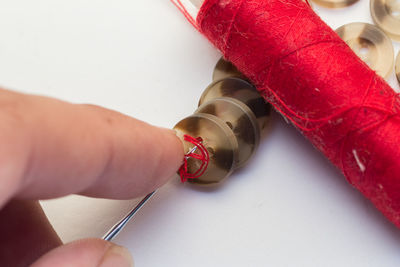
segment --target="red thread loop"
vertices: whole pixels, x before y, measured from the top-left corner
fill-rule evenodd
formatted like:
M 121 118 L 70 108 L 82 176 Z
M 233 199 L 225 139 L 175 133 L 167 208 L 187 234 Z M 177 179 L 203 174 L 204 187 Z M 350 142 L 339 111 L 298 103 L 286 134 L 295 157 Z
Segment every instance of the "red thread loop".
M 184 135 L 184 141 L 188 142 L 194 145 L 194 146 L 189 152 L 185 154 L 183 163 L 178 172 L 181 178 L 182 183 L 186 182 L 189 179 L 194 179 L 198 178 L 205 173 L 209 163 L 209 154 L 207 150 L 204 146 L 202 142 L 203 141 L 201 137 L 195 138 L 188 135 Z M 188 169 L 188 160 L 191 158 L 201 161 L 201 164 L 197 171 L 190 173 Z M 199 154 L 195 153 L 198 149 L 200 152 Z

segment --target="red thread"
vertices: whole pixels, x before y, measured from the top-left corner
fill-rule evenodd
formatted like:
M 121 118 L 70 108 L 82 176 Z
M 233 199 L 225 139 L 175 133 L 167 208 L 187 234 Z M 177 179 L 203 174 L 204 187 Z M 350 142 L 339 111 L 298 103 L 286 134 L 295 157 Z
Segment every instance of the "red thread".
M 198 138 L 194 138 L 188 135 L 184 135 L 184 141 L 188 142 L 194 145 L 194 148 L 185 155 L 183 164 L 180 168 L 178 172 L 179 172 L 181 179 L 183 183 L 187 181 L 189 179 L 194 179 L 198 178 L 202 175 L 204 174 L 207 169 L 209 162 L 209 154 L 207 150 L 204 146 L 202 142 L 203 141 L 200 137 Z M 201 164 L 199 168 L 193 173 L 189 173 L 188 166 L 188 160 L 191 158 L 201 161 Z M 195 153 L 198 149 L 200 152 L 200 154 Z
M 368 198 L 393 222 L 400 228 L 400 101 L 398 96 L 388 84 L 355 55 L 353 51 L 301 0 L 251 0 L 205 0 L 197 18 L 197 24 L 203 34 L 246 76 L 253 82 L 264 97 L 282 114 L 286 117 L 321 151 L 344 173 L 349 182 L 357 188 Z
M 306 3 L 311 9 L 312 7 L 310 3 L 309 0 L 305 0 Z
M 170 0 L 181 12 L 189 22 L 190 23 L 199 31 L 201 31 L 200 30 L 197 25 L 195 20 L 189 13 L 186 8 L 182 3 L 180 0 Z

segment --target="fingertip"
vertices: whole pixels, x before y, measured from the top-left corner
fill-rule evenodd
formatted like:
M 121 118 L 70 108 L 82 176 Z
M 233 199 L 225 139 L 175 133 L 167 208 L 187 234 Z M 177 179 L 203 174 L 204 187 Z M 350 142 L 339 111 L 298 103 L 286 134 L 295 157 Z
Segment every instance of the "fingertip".
M 129 251 L 125 248 L 100 239 L 86 239 L 84 240 L 79 240 L 54 249 L 41 257 L 31 266 L 36 267 L 48 267 L 56 266 L 60 267 L 75 266 L 100 267 L 133 267 L 133 259 Z
M 134 262 L 131 254 L 127 248 L 121 246 L 115 245 L 111 245 L 100 262 L 99 267 L 116 267 L 114 266 L 122 267 L 132 267 L 134 266 Z
M 136 182 L 134 183 L 135 189 L 134 196 L 144 195 L 153 191 L 162 186 L 170 180 L 177 177 L 177 172 L 183 161 L 184 153 L 183 144 L 177 136 L 174 130 L 154 126 L 146 123 L 148 127 L 142 132 L 146 134 L 137 140 L 140 142 L 140 147 L 137 146 L 137 150 L 133 152 L 137 158 L 140 167 L 136 166 L 134 171 L 135 175 L 131 178 Z
M 158 164 L 159 165 L 154 168 L 159 171 L 154 173 L 152 179 L 159 182 L 157 184 L 158 187 L 166 183 L 170 178 L 175 176 L 179 168 L 182 164 L 184 155 L 184 151 L 182 142 L 177 136 L 175 130 L 165 128 L 161 128 L 155 127 L 161 131 L 159 132 L 163 135 L 162 142 L 162 154 L 159 159 Z
M 114 121 L 110 136 L 112 145 L 108 156 L 102 157 L 112 159 L 106 161 L 101 175 L 91 186 L 81 193 L 89 196 L 102 197 L 106 196 L 111 198 L 126 199 L 135 198 L 151 192 L 162 186 L 172 178 L 177 176 L 177 172 L 182 163 L 184 154 L 183 144 L 176 135 L 174 130 L 157 127 L 136 119 L 125 116 L 118 120 Z

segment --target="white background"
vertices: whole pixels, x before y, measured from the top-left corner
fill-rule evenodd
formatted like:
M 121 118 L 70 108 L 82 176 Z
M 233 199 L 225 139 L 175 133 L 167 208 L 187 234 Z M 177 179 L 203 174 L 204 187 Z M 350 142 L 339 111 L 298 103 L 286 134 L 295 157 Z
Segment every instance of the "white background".
M 270 131 L 265 134 L 258 153 L 245 168 L 237 172 L 221 187 L 211 190 L 182 185 L 176 177 L 152 199 L 115 241 L 129 248 L 134 256 L 137 266 L 231 266 L 400 266 L 400 231 L 389 222 L 364 198 L 345 181 L 344 177 L 291 126 L 275 114 Z M 199 97 L 211 80 L 212 70 L 220 55 L 183 17 L 168 0 L 136 0 L 105 1 L 73 0 L 65 1 L 43 0 L 0 0 L 0 86 L 24 92 L 47 95 L 78 103 L 91 103 L 105 106 L 160 126 L 169 127 L 194 111 Z M 99 237 L 138 201 L 95 200 L 74 196 L 42 203 L 46 212 L 64 241 L 87 237 Z M 347 9 L 331 10 L 315 7 L 318 12 L 334 29 L 348 22 L 361 21 L 371 22 L 368 1 L 362 1 Z M 393 75 L 390 81 L 393 87 L 398 88 Z

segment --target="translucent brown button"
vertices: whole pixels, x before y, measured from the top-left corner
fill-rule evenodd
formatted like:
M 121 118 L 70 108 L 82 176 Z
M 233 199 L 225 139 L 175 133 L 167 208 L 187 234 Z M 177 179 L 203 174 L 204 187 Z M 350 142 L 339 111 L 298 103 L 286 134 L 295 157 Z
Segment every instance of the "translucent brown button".
M 399 83 L 400 83 L 400 50 L 397 56 L 395 67 L 396 76 Z
M 373 21 L 384 31 L 391 37 L 396 40 L 400 41 L 400 0 L 370 0 L 370 10 Z
M 226 97 L 230 97 L 240 101 L 248 106 L 254 114 L 257 120 L 261 130 L 269 123 L 271 112 L 271 106 L 265 102 L 265 101 L 257 91 L 253 85 L 242 79 L 238 78 L 234 78 L 230 77 L 232 78 L 227 78 L 213 82 L 203 93 L 201 97 L 199 102 L 199 106 L 206 102 L 216 98 Z
M 217 81 L 226 78 L 231 77 L 235 77 L 245 79 L 247 78 L 230 62 L 221 57 L 219 61 L 217 63 L 214 69 L 213 76 L 213 81 Z
M 382 77 L 386 78 L 391 71 L 392 71 L 394 58 L 394 51 L 392 43 L 385 33 L 375 26 L 367 23 L 356 22 L 344 25 L 337 29 L 336 31 L 341 38 L 347 43 L 358 56 Z
M 321 6 L 329 8 L 341 8 L 349 6 L 359 1 L 360 0 L 314 0 L 312 1 Z
M 248 161 L 259 146 L 260 138 L 260 129 L 255 116 L 251 110 L 243 103 L 233 98 L 226 97 L 224 98 L 220 98 L 214 99 L 205 103 L 198 108 L 195 113 L 205 113 L 214 115 L 223 120 L 234 133 L 238 142 L 238 156 L 236 164 L 237 168 L 241 167 Z
M 204 174 L 195 179 L 189 179 L 188 182 L 199 184 L 213 184 L 218 183 L 231 174 L 236 167 L 236 163 L 238 162 L 238 142 L 234 133 L 230 127 L 226 123 L 226 122 L 213 115 L 201 113 L 197 113 L 186 118 L 177 123 L 174 128 L 178 136 L 182 141 L 184 146 L 184 150 L 186 153 L 193 150 L 194 148 L 193 144 L 184 141 L 184 135 L 189 135 L 195 138 L 201 137 L 202 143 L 207 150 L 210 158 L 208 166 Z M 191 157 L 188 161 L 188 173 L 195 173 L 199 168 L 202 162 Z

